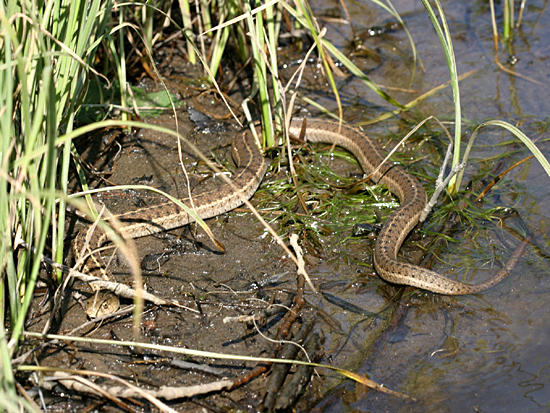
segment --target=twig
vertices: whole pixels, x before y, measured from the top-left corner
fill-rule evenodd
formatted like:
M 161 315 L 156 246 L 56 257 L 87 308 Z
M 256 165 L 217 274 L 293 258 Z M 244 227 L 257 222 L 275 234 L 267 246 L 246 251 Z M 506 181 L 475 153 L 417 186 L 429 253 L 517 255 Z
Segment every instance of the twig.
M 70 278 L 75 278 L 88 283 L 91 285 L 96 286 L 102 289 L 108 290 L 119 296 L 130 299 L 136 299 L 137 294 L 136 290 L 122 283 L 106 280 L 80 272 L 74 269 L 58 263 L 50 259 L 49 257 L 42 255 L 41 257 L 42 261 L 57 269 L 69 274 L 70 275 L 62 286 L 63 288 Z M 161 298 L 144 291 L 140 294 L 143 299 L 151 302 L 156 305 L 166 305 L 178 307 L 195 313 L 199 313 L 199 311 L 183 305 L 176 301 Z M 26 247 L 28 245 L 22 244 Z
M 436 183 L 436 187 L 432 196 L 429 201 L 424 208 L 419 218 L 419 222 L 423 222 L 431 211 L 432 207 L 437 203 L 437 199 L 443 190 L 445 189 L 452 178 L 454 176 L 465 167 L 465 163 L 459 163 L 453 167 L 451 171 L 443 181 L 441 181 L 441 174 L 437 179 Z
M 91 286 L 110 291 L 119 296 L 130 299 L 135 299 L 137 295 L 136 290 L 122 283 L 112 281 L 104 280 L 100 278 L 88 275 L 71 269 L 70 273 L 72 277 L 76 278 L 83 281 L 88 282 Z M 199 311 L 183 305 L 174 300 L 163 299 L 145 291 L 144 290 L 141 294 L 142 299 L 151 302 L 156 305 L 166 305 L 178 307 L 195 313 L 199 313 Z
M 531 155 L 515 163 L 504 171 L 497 175 L 481 192 L 476 199 L 476 201 L 480 201 L 490 190 L 493 186 L 497 183 L 509 172 L 520 165 L 534 157 L 534 155 Z
M 82 392 L 102 395 L 112 400 L 121 397 L 127 398 L 134 397 L 145 398 L 155 406 L 164 412 L 176 413 L 176 411 L 160 401 L 157 397 L 153 395 L 151 391 L 145 391 L 122 379 L 114 375 L 86 370 L 76 370 L 60 369 L 49 367 L 41 367 L 40 370 L 47 371 L 55 371 L 54 375 L 44 379 L 43 386 L 47 383 L 48 379 L 61 382 L 66 388 Z M 74 374 L 96 376 L 106 378 L 122 383 L 126 387 L 118 386 L 111 386 L 107 389 L 101 387 L 90 381 Z M 127 392 L 123 391 L 118 390 L 127 390 Z M 124 405 L 123 401 L 119 401 Z
M 199 385 L 175 387 L 177 386 L 160 386 L 157 390 L 149 389 L 145 392 L 144 390 L 132 385 L 128 386 L 110 386 L 106 388 L 96 385 L 88 380 L 61 371 L 46 379 L 60 381 L 65 387 L 79 392 L 92 393 L 101 392 L 99 393 L 110 399 L 114 397 L 127 399 L 132 398 L 140 398 L 147 394 L 151 397 L 158 399 L 171 400 L 182 398 L 189 398 L 195 396 L 227 389 L 232 385 L 232 381 L 227 379 Z M 164 411 L 176 412 L 159 401 L 167 410 Z
M 290 235 L 289 241 L 295 252 L 297 260 L 297 274 L 305 277 L 307 274 L 305 268 L 305 262 L 303 258 L 302 248 L 298 245 L 298 235 L 294 233 Z

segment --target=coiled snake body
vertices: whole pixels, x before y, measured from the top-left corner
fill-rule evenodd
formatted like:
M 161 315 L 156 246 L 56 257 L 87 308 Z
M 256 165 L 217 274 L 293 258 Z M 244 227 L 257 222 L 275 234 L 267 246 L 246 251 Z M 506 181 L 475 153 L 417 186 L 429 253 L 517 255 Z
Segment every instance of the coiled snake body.
M 460 295 L 476 293 L 491 287 L 504 277 L 498 276 L 480 284 L 471 285 L 449 279 L 433 271 L 398 260 L 397 254 L 406 236 L 416 225 L 427 201 L 426 192 L 417 180 L 398 165 L 386 163 L 372 177 L 373 182 L 383 184 L 399 198 L 400 206 L 386 221 L 377 238 L 374 253 L 374 266 L 380 277 L 391 283 L 407 285 L 446 295 Z M 213 192 L 205 192 L 194 195 L 192 205 L 187 198 L 182 201 L 204 219 L 219 215 L 238 207 L 256 191 L 266 170 L 266 162 L 250 132 L 245 132 L 235 137 L 233 144 L 233 156 L 238 168 L 232 179 L 237 191 L 229 187 Z M 321 119 L 308 119 L 304 139 L 309 142 L 319 142 L 335 144 L 348 150 L 356 157 L 365 173 L 372 173 L 382 162 L 386 155 L 377 144 L 356 128 Z M 115 217 L 123 224 L 117 231 L 123 238 L 135 238 L 179 227 L 194 221 L 193 217 L 171 202 L 129 211 Z M 83 265 L 88 273 L 100 273 L 103 278 L 108 279 L 102 258 L 91 252 L 107 242 L 105 233 L 90 227 L 77 236 L 74 250 L 77 258 L 84 253 L 90 255 Z M 289 133 L 299 137 L 304 120 L 296 119 L 291 122 Z M 114 310 L 109 309 L 105 311 L 89 308 L 88 314 L 94 316 Z

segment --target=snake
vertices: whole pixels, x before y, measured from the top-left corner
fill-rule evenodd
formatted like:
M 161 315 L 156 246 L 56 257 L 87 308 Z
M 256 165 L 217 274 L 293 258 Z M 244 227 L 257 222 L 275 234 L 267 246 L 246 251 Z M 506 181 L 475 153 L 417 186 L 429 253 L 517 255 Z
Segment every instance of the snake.
M 375 270 L 382 279 L 390 283 L 409 286 L 444 295 L 464 295 L 477 293 L 496 285 L 505 275 L 501 273 L 482 283 L 474 285 L 451 279 L 431 270 L 399 260 L 398 253 L 406 237 L 418 223 L 421 214 L 427 203 L 427 194 L 420 182 L 400 165 L 389 162 L 383 163 L 386 153 L 378 144 L 359 129 L 349 125 L 322 119 L 292 119 L 288 131 L 291 136 L 303 138 L 305 142 L 331 144 L 342 147 L 355 156 L 365 174 L 371 174 L 370 178 L 374 183 L 384 185 L 398 198 L 400 205 L 385 221 L 377 237 L 374 249 L 373 260 Z M 232 155 L 237 167 L 232 178 L 233 185 L 226 185 L 214 191 L 204 191 L 193 195 L 192 199 L 186 198 L 180 200 L 203 219 L 211 218 L 233 210 L 252 197 L 261 183 L 267 168 L 267 161 L 261 152 L 254 136 L 249 130 L 235 135 L 232 144 Z M 171 201 L 161 204 L 134 209 L 114 216 L 121 224 L 117 229 L 120 236 L 126 239 L 141 237 L 183 226 L 195 221 L 194 217 Z M 96 250 L 109 242 L 107 234 L 90 225 L 76 236 L 74 251 L 77 258 L 85 256 L 83 267 L 90 274 L 100 274 L 101 278 L 109 280 L 104 260 Z M 101 301 L 96 298 L 93 305 L 88 305 L 87 313 L 92 318 L 118 309 L 118 298 L 115 304 L 108 300 Z

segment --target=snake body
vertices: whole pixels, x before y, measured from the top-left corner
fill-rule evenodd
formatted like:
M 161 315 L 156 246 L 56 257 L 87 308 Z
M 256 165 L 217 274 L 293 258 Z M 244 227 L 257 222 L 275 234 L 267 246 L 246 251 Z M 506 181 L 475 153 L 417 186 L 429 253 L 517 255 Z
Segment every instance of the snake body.
M 401 166 L 387 162 L 373 174 L 372 181 L 383 184 L 400 200 L 400 206 L 386 221 L 377 238 L 374 253 L 374 266 L 380 277 L 391 283 L 407 285 L 446 295 L 460 295 L 476 293 L 491 287 L 499 282 L 503 277 L 497 276 L 481 284 L 472 285 L 452 280 L 433 271 L 398 260 L 397 254 L 406 236 L 417 224 L 427 201 L 426 192 L 417 179 L 405 171 Z M 232 150 L 237 169 L 233 178 L 234 187 L 228 186 L 216 191 L 204 192 L 193 195 L 192 204 L 188 198 L 180 200 L 194 210 L 203 219 L 214 217 L 238 207 L 256 191 L 265 173 L 267 163 L 250 132 L 245 132 L 236 136 L 233 142 Z M 366 174 L 373 172 L 384 161 L 385 153 L 377 144 L 356 128 L 320 119 L 307 119 L 304 139 L 308 142 L 323 142 L 343 147 L 355 156 Z M 123 238 L 136 238 L 183 226 L 196 220 L 171 201 L 158 205 L 133 210 L 115 216 L 123 225 L 117 230 Z M 85 270 L 92 274 L 99 272 L 104 279 L 108 279 L 103 260 L 93 251 L 108 242 L 107 236 L 91 226 L 78 235 L 75 244 L 75 254 L 77 258 L 85 254 L 90 256 L 84 261 Z M 304 121 L 296 118 L 290 123 L 289 134 L 296 136 L 300 135 Z
M 180 201 L 203 219 L 211 218 L 232 210 L 241 205 L 255 193 L 265 173 L 267 165 L 265 159 L 259 150 L 254 137 L 249 131 L 235 136 L 232 145 L 232 155 L 237 167 L 232 179 L 234 189 L 229 186 L 220 190 L 204 191 L 192 195 L 192 201 L 187 197 Z M 184 226 L 195 221 L 194 217 L 171 201 L 137 209 L 113 216 L 119 224 L 116 229 L 118 235 L 125 239 L 137 238 Z M 105 260 L 97 250 L 109 242 L 107 235 L 92 225 L 79 232 L 73 244 L 73 249 L 77 262 L 82 262 L 83 270 L 90 275 L 107 280 L 111 279 L 107 273 Z M 118 298 L 112 294 L 105 293 L 100 295 L 96 294 L 87 304 L 87 314 L 91 317 L 97 317 L 116 311 L 119 305 Z M 97 288 L 91 283 L 92 289 L 97 292 Z
M 371 179 L 386 186 L 400 200 L 400 207 L 394 211 L 384 224 L 377 238 L 374 251 L 374 267 L 381 278 L 392 283 L 406 285 L 445 295 L 463 295 L 477 293 L 493 286 L 499 282 L 507 275 L 503 272 L 483 283 L 472 285 L 450 279 L 428 269 L 397 260 L 397 254 L 409 232 L 418 224 L 420 216 L 427 202 L 426 192 L 416 178 L 405 171 L 401 166 L 386 162 L 375 172 Z M 304 137 L 306 141 L 328 143 L 343 147 L 355 156 L 366 174 L 373 172 L 383 161 L 386 155 L 380 147 L 357 128 L 319 119 L 307 119 L 307 126 Z M 303 120 L 293 120 L 289 132 L 294 135 L 298 136 L 302 127 Z

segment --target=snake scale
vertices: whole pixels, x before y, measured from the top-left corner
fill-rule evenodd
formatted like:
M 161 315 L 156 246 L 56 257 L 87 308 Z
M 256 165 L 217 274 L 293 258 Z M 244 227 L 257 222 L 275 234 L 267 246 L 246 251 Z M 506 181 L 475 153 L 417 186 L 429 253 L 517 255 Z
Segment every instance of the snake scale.
M 416 225 L 427 201 L 426 192 L 415 177 L 406 172 L 401 166 L 387 162 L 371 176 L 373 182 L 383 184 L 399 199 L 400 205 L 385 222 L 377 238 L 374 253 L 374 267 L 381 278 L 392 283 L 406 285 L 445 295 L 458 295 L 473 294 L 494 286 L 504 277 L 498 275 L 483 283 L 472 285 L 450 279 L 430 270 L 398 260 L 397 254 L 406 236 Z M 232 152 L 237 168 L 232 179 L 237 191 L 227 185 L 219 190 L 194 194 L 192 205 L 187 198 L 180 200 L 204 219 L 219 215 L 238 207 L 256 191 L 265 173 L 267 165 L 251 133 L 247 131 L 234 137 Z M 356 128 L 320 119 L 307 119 L 304 138 L 308 142 L 319 142 L 333 144 L 343 147 L 355 156 L 366 174 L 372 173 L 382 162 L 386 154 L 377 144 Z M 118 230 L 120 236 L 129 239 L 169 230 L 193 222 L 194 218 L 170 201 L 159 205 L 132 210 L 115 216 L 123 224 Z M 109 242 L 107 236 L 90 225 L 78 235 L 74 245 L 75 257 L 79 258 L 85 254 L 89 256 L 84 260 L 84 270 L 93 275 L 99 274 L 103 279 L 109 279 L 103 258 L 93 251 Z M 289 132 L 292 136 L 300 136 L 305 120 L 296 119 L 291 122 Z M 92 316 L 110 312 L 113 308 L 98 310 L 89 306 L 88 314 Z

